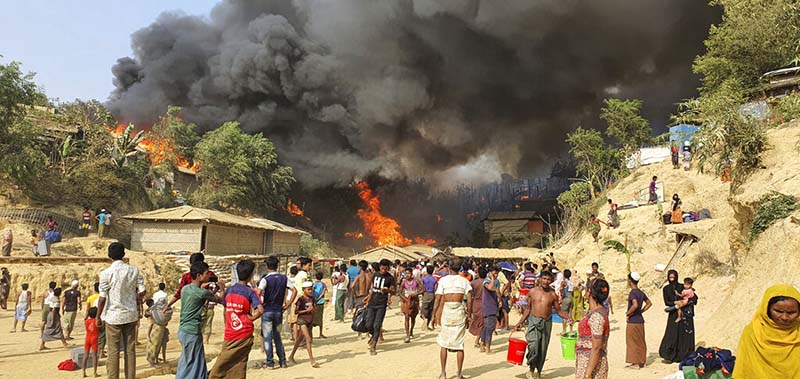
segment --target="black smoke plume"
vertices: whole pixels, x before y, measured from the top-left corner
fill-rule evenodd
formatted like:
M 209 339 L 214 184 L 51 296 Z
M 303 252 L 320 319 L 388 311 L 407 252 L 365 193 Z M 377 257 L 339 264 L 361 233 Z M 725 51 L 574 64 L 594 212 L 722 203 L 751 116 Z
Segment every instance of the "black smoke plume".
M 246 131 L 263 133 L 275 142 L 283 162 L 292 166 L 300 180 L 310 186 L 345 182 L 372 174 L 394 179 L 426 177 L 436 184 L 497 180 L 501 174 L 528 175 L 546 172 L 553 160 L 565 152 L 564 135 L 579 126 L 601 127 L 597 115 L 603 97 L 641 97 L 645 102 L 645 114 L 659 132 L 677 101 L 694 95 L 697 79 L 691 73 L 691 59 L 700 52 L 710 24 L 718 19 L 718 11 L 699 0 L 463 0 L 370 0 L 225 0 L 206 17 L 164 12 L 153 24 L 132 34 L 133 58 L 121 58 L 112 70 L 116 89 L 109 100 L 112 111 L 123 121 L 149 125 L 171 105 L 184 106 L 183 116 L 208 131 L 229 120 L 239 120 Z

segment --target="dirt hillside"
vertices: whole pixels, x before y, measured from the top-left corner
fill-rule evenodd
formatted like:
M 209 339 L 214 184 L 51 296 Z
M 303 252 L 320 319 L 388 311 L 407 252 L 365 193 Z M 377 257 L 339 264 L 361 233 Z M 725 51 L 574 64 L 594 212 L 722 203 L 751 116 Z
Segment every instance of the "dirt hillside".
M 670 162 L 640 167 L 609 191 L 609 197 L 621 205 L 635 199 L 640 190 L 645 189 L 654 174 L 664 185 L 665 201 L 662 205 L 664 212 L 670 208 L 669 200 L 674 192 L 682 198 L 684 211 L 706 208 L 711 211 L 713 219 L 683 224 L 660 226 L 657 206 L 652 205 L 618 211 L 622 221 L 619 229 L 602 229 L 599 243 L 594 243 L 587 232 L 553 249 L 557 257 L 566 262 L 566 267 L 585 275 L 592 262 L 598 262 L 612 285 L 613 301 L 623 310 L 628 291 L 625 284 L 626 262 L 624 255 L 604 248 L 602 242 L 612 239 L 623 242 L 627 239 L 629 247 L 642 248 L 642 254 L 634 254 L 631 260 L 631 269 L 642 274 L 641 288 L 654 300 L 656 312 L 661 308 L 661 288 L 667 273 L 656 270 L 656 264 L 668 265 L 667 269 L 676 269 L 682 277 L 693 277 L 700 302 L 696 310 L 699 325 L 697 343 L 735 349 L 742 329 L 750 320 L 766 288 L 777 283 L 789 283 L 800 287 L 800 257 L 793 253 L 800 245 L 800 225 L 790 222 L 791 218 L 778 221 L 751 244 L 746 243 L 747 234 L 760 197 L 771 190 L 800 197 L 800 162 L 796 159 L 800 142 L 800 121 L 767 132 L 771 148 L 764 156 L 765 168 L 755 173 L 732 195 L 729 183 L 722 182 L 719 177 L 692 171 L 674 170 Z M 677 236 L 691 237 L 695 242 L 679 247 Z M 602 220 L 606 218 L 608 206 L 602 206 L 598 213 Z M 800 212 L 795 212 L 794 217 L 800 217 Z

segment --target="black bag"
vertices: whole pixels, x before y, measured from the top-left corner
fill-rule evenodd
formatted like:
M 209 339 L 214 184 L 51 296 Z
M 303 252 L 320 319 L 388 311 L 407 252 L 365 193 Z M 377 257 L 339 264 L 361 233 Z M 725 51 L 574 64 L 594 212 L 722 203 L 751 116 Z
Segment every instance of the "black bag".
M 366 323 L 366 307 L 362 306 L 358 306 L 355 310 L 351 327 L 352 330 L 359 333 L 367 333 L 368 329 Z
M 669 213 L 662 215 L 663 224 L 668 225 L 666 224 L 671 224 L 671 214 Z

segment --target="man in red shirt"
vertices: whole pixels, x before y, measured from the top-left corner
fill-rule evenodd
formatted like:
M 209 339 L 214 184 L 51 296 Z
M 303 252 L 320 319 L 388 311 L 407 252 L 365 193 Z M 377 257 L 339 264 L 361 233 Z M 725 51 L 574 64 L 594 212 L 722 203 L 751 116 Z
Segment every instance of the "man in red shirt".
M 264 311 L 257 294 L 247 285 L 251 279 L 256 265 L 250 260 L 242 260 L 237 265 L 238 283 L 227 289 L 223 303 L 225 310 L 225 320 L 224 343 L 221 351 L 214 366 L 209 373 L 209 378 L 246 378 L 247 365 L 249 354 L 253 344 L 254 321 L 259 319 Z
M 185 272 L 182 276 L 175 294 L 168 304 L 166 308 L 172 307 L 174 303 L 180 300 L 181 292 L 184 286 L 191 284 L 193 280 L 191 276 L 190 272 Z M 204 262 L 204 254 L 199 252 L 191 254 L 189 260 L 190 266 L 196 262 Z M 208 272 L 209 278 L 216 277 L 215 273 L 210 270 Z

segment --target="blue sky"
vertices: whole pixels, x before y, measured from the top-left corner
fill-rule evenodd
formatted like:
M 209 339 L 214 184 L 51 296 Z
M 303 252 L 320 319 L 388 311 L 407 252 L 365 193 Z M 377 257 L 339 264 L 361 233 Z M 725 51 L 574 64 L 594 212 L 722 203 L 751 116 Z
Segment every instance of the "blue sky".
M 150 0 L 122 1 L 82 0 L 76 1 L 54 0 L 13 0 L 0 3 L 0 60 L 3 64 L 13 61 L 21 61 L 23 70 L 36 72 L 35 81 L 43 87 L 49 97 L 68 102 L 76 98 L 105 100 L 113 88 L 111 68 L 118 58 L 130 55 L 130 34 L 152 23 L 159 14 L 165 11 L 181 10 L 185 13 L 206 16 L 219 0 L 176 0 L 164 1 Z

